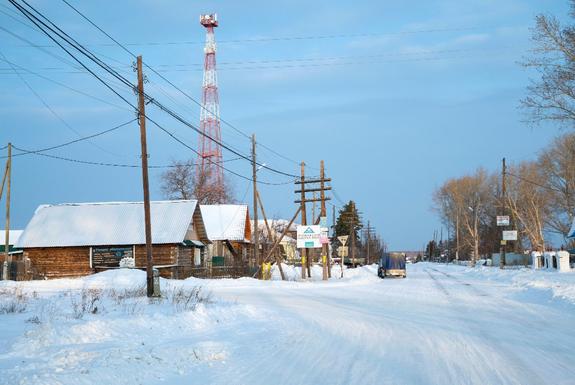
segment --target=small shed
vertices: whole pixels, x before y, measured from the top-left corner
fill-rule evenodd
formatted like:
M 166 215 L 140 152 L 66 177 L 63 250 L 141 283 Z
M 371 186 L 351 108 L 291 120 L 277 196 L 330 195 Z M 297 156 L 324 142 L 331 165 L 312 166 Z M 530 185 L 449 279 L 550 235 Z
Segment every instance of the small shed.
M 146 268 L 144 209 L 142 202 L 98 202 L 96 203 L 73 203 L 39 206 L 15 246 L 23 249 L 25 258 L 29 259 L 36 276 L 51 278 L 82 276 L 103 270 L 124 267 Z M 195 200 L 180 200 L 176 201 L 151 201 L 151 223 L 154 266 L 159 269 L 162 276 L 169 278 L 184 278 L 191 275 L 193 266 L 201 266 L 205 265 L 204 248 L 209 242 L 199 206 Z
M 207 253 L 214 267 L 233 266 L 247 266 L 249 259 L 249 251 L 251 247 L 251 227 L 248 205 L 220 204 L 214 205 L 200 205 L 207 233 L 207 237 L 212 242 L 208 248 Z
M 543 255 L 542 267 L 541 268 L 561 271 L 562 272 L 570 271 L 571 270 L 569 261 L 570 257 L 569 252 L 565 251 L 559 251 L 557 252 L 545 252 Z

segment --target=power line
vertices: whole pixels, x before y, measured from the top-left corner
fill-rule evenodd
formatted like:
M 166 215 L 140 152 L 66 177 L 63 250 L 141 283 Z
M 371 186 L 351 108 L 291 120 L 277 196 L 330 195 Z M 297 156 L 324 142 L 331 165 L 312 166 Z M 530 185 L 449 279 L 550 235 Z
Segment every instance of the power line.
M 131 51 L 96 24 L 89 18 L 73 6 L 66 0 L 61 0 L 66 4 L 84 19 L 106 36 L 134 58 L 136 56 Z M 143 64 L 161 78 L 193 102 L 210 113 L 214 114 L 208 110 L 199 102 L 158 72 L 146 63 Z M 250 136 L 245 133 L 241 130 L 219 116 L 220 121 L 234 130 L 249 140 Z M 285 156 L 280 154 L 267 146 L 260 144 L 260 146 L 282 158 L 297 164 L 297 162 Z M 289 176 L 295 176 L 294 174 Z
M 12 157 L 16 156 L 25 155 L 35 155 L 75 163 L 99 166 L 113 167 L 128 168 L 141 168 L 141 165 L 126 164 L 120 163 L 112 163 L 93 161 L 89 161 L 59 156 L 51 154 L 47 154 L 40 152 L 37 150 L 28 150 L 12 145 L 13 148 L 21 151 L 21 153 L 13 154 L 12 153 Z M 157 169 L 174 168 L 180 166 L 176 164 L 170 165 L 148 165 L 149 168 Z M 223 162 L 230 162 L 239 159 L 230 159 Z M 197 166 L 197 163 L 191 163 L 190 166 Z M 0 150 L 6 149 L 7 145 L 0 148 Z M 8 158 L 4 156 L 0 158 Z
M 173 139 L 180 144 L 190 150 L 194 153 L 199 156 L 200 155 L 198 151 L 180 139 L 174 134 L 146 115 L 146 119 L 163 131 L 167 134 Z M 252 178 L 244 176 L 223 166 L 217 162 L 213 162 L 212 160 L 208 159 L 209 162 L 226 171 L 236 176 L 249 181 L 254 182 Z M 265 182 L 258 179 L 257 183 L 268 185 L 284 185 L 294 183 L 291 180 L 287 182 L 277 183 Z
M 473 57 L 468 55 L 450 56 L 429 56 L 450 53 L 473 52 L 483 53 L 493 53 L 502 51 L 509 52 L 509 47 L 501 47 L 503 48 L 480 50 L 474 49 L 434 50 L 406 53 L 390 53 L 374 55 L 361 55 L 353 56 L 302 58 L 252 61 L 220 62 L 218 64 L 220 70 L 284 69 L 287 68 L 304 68 L 342 66 L 348 65 L 376 63 L 394 63 L 458 59 L 463 59 Z M 203 71 L 203 68 L 183 68 L 200 66 L 201 64 L 192 63 L 192 64 L 157 65 L 166 68 L 157 70 L 157 72 L 196 72 Z M 70 71 L 62 67 L 44 67 L 38 69 L 52 71 L 59 71 L 62 73 L 84 73 L 84 71 Z M 398 56 L 412 56 L 417 54 L 421 57 L 414 57 L 403 59 L 379 60 L 356 60 L 359 59 L 374 59 Z M 241 65 L 234 67 L 225 67 L 226 63 L 228 65 Z M 303 63 L 301 64 L 281 64 L 283 63 Z M 244 137 L 247 135 L 238 129 Z M 261 65 L 246 65 L 248 64 L 263 64 Z M 167 69 L 170 67 L 177 67 L 179 68 Z M 349 61 L 343 61 L 349 59 L 356 59 Z M 6 70 L 1 67 L 0 70 Z
M 60 34 L 40 20 L 30 12 L 24 8 L 14 0 L 9 0 L 21 13 L 39 28 L 42 32 L 62 49 L 85 69 L 98 79 L 101 83 L 125 102 L 137 111 L 137 109 L 134 105 L 121 95 L 96 74 L 86 66 L 83 62 L 78 59 L 43 28 L 39 26 L 40 24 L 49 29 L 77 50 L 90 58 L 90 56 L 66 39 Z M 23 1 L 25 4 L 39 14 L 45 19 L 36 9 L 32 7 L 24 0 Z M 129 85 L 133 88 L 132 84 Z M 55 25 L 49 21 L 52 25 Z
M 103 131 L 101 131 L 91 135 L 83 137 L 67 142 L 57 145 L 36 150 L 28 151 L 21 153 L 12 155 L 13 157 L 44 152 L 60 148 L 76 143 L 94 138 L 108 133 L 114 131 L 131 123 L 137 120 L 136 118 L 131 120 L 111 128 Z M 2 156 L 1 158 L 6 158 L 6 156 Z
M 558 189 L 548 186 L 543 185 L 526 178 L 520 176 L 506 171 L 505 174 L 516 178 L 522 181 L 539 187 L 556 192 L 558 192 L 562 193 L 562 191 Z
M 92 99 L 117 108 L 120 109 L 131 112 L 132 110 L 117 104 L 112 103 L 100 98 L 69 86 L 63 83 L 50 78 L 21 66 L 4 58 L 0 58 L 0 61 L 6 62 L 10 65 L 17 68 L 18 70 L 13 70 L 12 73 L 17 74 L 18 71 L 19 70 L 24 72 L 35 76 L 62 87 L 74 92 Z
M 11 156 L 26 155 L 30 154 L 49 158 L 71 162 L 75 163 L 91 165 L 112 167 L 131 168 L 140 168 L 140 165 L 125 164 L 117 163 L 111 163 L 90 161 L 82 160 L 42 153 L 43 152 L 37 152 L 32 150 L 28 150 L 12 145 L 12 147 L 18 150 L 24 152 L 22 153 L 14 154 Z M 171 168 L 176 166 L 168 165 L 157 166 L 151 165 L 150 168 Z
M 73 132 L 77 135 L 81 137 L 81 134 L 74 128 L 55 111 L 46 101 L 31 85 L 28 81 L 26 81 L 18 72 L 18 77 L 44 106 L 51 114 L 55 117 L 67 128 Z M 94 143 L 90 144 L 103 151 L 113 155 L 119 155 L 109 151 Z M 5 55 L 0 50 L 0 56 L 7 61 Z M 16 69 L 13 67 L 14 71 Z
M 29 4 L 24 0 L 21 1 L 33 10 L 54 27 L 52 28 L 25 9 L 13 0 L 9 0 L 14 6 L 39 28 L 53 41 L 63 49 L 77 62 L 99 80 L 108 88 L 128 104 L 137 110 L 134 106 L 91 70 L 81 61 L 77 58 L 42 27 L 37 23 L 40 23 L 58 36 L 82 54 L 119 80 L 133 89 L 134 87 L 130 82 L 93 54 L 65 32 L 58 27 L 45 16 Z M 192 124 L 188 122 L 176 113 L 148 95 L 145 95 L 147 99 L 161 109 L 183 124 L 187 126 L 231 152 L 251 162 L 249 157 L 239 152 L 222 142 L 215 139 L 204 133 Z M 292 177 L 297 177 L 297 176 L 257 163 L 260 166 L 276 173 Z M 62 33 L 54 31 L 55 28 Z
M 457 27 L 453 28 L 444 28 L 426 29 L 407 31 L 372 33 L 350 34 L 307 35 L 297 36 L 260 37 L 256 38 L 234 39 L 222 40 L 218 41 L 218 44 L 255 43 L 266 42 L 313 40 L 342 39 L 349 38 L 359 38 L 389 36 L 401 36 L 419 34 L 454 32 L 468 31 L 481 29 L 479 27 Z M 164 42 L 137 42 L 125 43 L 126 46 L 157 46 L 180 45 L 199 45 L 205 43 L 202 41 L 166 41 Z M 113 44 L 107 43 L 94 43 L 89 46 L 113 46 Z

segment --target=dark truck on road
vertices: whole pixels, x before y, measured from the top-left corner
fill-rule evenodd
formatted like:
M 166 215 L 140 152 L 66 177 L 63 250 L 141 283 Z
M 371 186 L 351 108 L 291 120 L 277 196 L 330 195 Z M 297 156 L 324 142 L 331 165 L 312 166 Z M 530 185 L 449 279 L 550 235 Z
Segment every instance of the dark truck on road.
M 406 278 L 406 257 L 404 253 L 385 253 L 381 258 L 379 262 L 378 271 L 378 275 L 380 278 L 393 277 L 399 277 Z

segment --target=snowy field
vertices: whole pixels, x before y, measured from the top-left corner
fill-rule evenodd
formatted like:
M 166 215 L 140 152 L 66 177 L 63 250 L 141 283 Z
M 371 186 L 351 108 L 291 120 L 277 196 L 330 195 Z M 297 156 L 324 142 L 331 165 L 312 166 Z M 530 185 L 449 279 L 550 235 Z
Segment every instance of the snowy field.
M 575 273 L 536 272 L 528 269 L 500 271 L 495 268 L 469 268 L 436 264 L 420 263 L 408 266 L 407 279 L 378 279 L 375 267 L 346 270 L 344 279 L 335 278 L 328 282 L 320 281 L 321 269 L 315 269 L 313 282 L 297 282 L 298 271 L 285 266 L 293 282 L 259 281 L 253 279 L 162 281 L 163 299 L 149 304 L 143 293 L 144 272 L 132 270 L 111 271 L 79 279 L 26 282 L 0 282 L 0 383 L 5 384 L 413 384 L 575 384 Z

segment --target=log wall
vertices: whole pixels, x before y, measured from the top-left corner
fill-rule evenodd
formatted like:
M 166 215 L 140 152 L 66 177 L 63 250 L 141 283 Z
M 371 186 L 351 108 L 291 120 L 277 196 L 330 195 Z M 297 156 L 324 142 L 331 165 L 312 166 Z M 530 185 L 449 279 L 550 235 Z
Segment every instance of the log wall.
M 61 247 L 39 248 L 30 248 L 24 250 L 24 257 L 30 258 L 31 266 L 36 274 L 37 278 L 54 278 L 77 277 L 88 275 L 102 270 L 100 269 L 90 268 L 90 247 Z M 191 267 L 193 263 L 193 248 L 182 247 L 174 244 L 167 244 L 165 245 L 153 245 L 153 262 L 154 266 L 160 265 L 177 265 Z M 135 268 L 146 269 L 146 252 L 145 245 L 135 245 Z M 162 268 L 160 271 L 162 277 L 169 278 L 176 278 L 175 272 L 176 268 Z
M 53 278 L 76 277 L 90 274 L 94 271 L 90 267 L 90 254 L 89 247 L 66 247 L 62 248 L 33 248 L 24 250 L 24 256 L 30 259 L 32 267 L 40 277 Z

